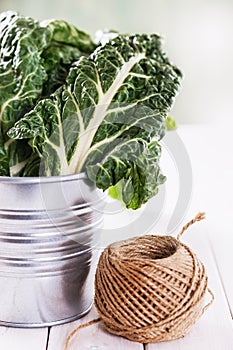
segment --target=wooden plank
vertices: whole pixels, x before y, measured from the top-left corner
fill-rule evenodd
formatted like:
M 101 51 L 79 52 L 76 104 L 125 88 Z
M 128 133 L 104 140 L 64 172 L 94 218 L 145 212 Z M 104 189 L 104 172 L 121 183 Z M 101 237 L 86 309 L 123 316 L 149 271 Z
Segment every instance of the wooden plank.
M 10 327 L 0 327 L 0 349 L 3 350 L 46 350 L 46 346 L 48 334 L 48 328 L 32 329 L 8 328 Z
M 185 337 L 177 340 L 152 344 L 148 344 L 147 350 L 178 350 L 182 349 L 189 350 L 203 349 L 210 350 L 217 350 L 221 349 L 228 350 L 233 350 L 233 326 L 231 317 L 227 302 L 212 252 L 206 233 L 206 229 L 207 223 L 198 223 L 186 233 L 183 241 L 193 249 L 205 265 L 209 279 L 209 285 L 215 296 L 215 301 L 202 317 L 197 322 Z
M 208 233 L 217 263 L 218 269 L 220 273 L 225 293 L 233 316 L 233 275 L 231 269 L 233 262 L 232 245 L 233 247 L 232 222 L 233 194 L 232 177 L 233 179 L 232 152 L 232 133 L 231 128 L 225 128 L 225 125 L 221 126 L 219 125 L 195 125 L 181 126 L 178 131 L 189 153 L 192 164 L 194 179 L 194 184 L 192 202 L 192 208 L 199 208 L 206 211 L 208 223 Z M 205 140 L 202 142 L 196 142 L 196 140 Z
M 75 336 L 71 339 L 69 343 L 68 350 L 75 350 L 79 349 L 86 350 L 120 350 L 124 349 L 131 350 L 143 350 L 143 345 L 141 344 L 132 342 L 120 337 L 112 335 L 105 331 L 102 326 L 100 321 L 99 323 L 93 325 L 86 328 L 80 329 Z M 51 330 L 49 340 L 48 350 L 64 350 L 66 340 L 69 334 L 78 326 L 98 317 L 97 313 L 93 307 L 89 314 L 77 321 L 63 325 L 54 327 Z
M 210 240 L 210 244 L 212 248 L 212 252 L 214 256 L 217 267 L 220 275 L 224 290 L 228 303 L 232 318 L 233 318 L 233 276 L 232 271 L 233 259 L 232 250 L 233 240 L 229 222 L 232 220 L 232 217 L 228 219 L 223 217 L 222 222 L 214 222 L 209 231 L 208 235 Z

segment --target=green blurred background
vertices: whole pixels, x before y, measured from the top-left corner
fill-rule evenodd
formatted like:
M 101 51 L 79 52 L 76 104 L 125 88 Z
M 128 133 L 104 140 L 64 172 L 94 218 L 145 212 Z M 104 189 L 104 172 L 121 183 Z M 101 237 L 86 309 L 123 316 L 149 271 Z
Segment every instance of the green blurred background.
M 174 63 L 180 67 L 184 73 L 183 86 L 180 94 L 172 111 L 172 116 L 179 122 L 188 123 L 229 121 L 232 115 L 233 85 L 233 0 L 145 0 L 141 1 L 133 0 L 44 0 L 0 0 L 0 11 L 12 9 L 18 11 L 22 14 L 39 19 L 54 18 L 64 19 L 70 22 L 94 35 L 97 30 L 106 28 L 115 29 L 121 32 L 136 32 L 159 33 L 164 39 L 165 49 Z

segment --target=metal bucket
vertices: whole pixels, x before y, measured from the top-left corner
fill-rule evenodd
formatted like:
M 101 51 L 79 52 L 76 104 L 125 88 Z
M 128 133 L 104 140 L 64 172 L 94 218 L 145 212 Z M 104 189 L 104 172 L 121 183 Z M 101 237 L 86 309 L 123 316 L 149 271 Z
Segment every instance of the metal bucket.
M 84 174 L 66 176 L 37 178 L 16 178 L 0 177 L 0 324 L 15 327 L 39 327 L 59 324 L 74 320 L 86 314 L 92 306 L 94 292 L 93 287 L 93 280 L 98 257 L 98 244 L 103 218 L 103 193 L 97 189 L 85 178 Z

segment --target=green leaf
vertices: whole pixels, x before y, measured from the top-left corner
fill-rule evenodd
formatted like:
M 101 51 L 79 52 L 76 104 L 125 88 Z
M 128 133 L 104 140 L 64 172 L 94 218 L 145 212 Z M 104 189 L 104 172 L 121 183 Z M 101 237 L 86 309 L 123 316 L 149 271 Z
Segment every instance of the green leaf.
M 83 55 L 88 55 L 93 52 L 96 47 L 89 35 L 66 22 L 61 20 L 51 20 L 47 21 L 41 22 L 41 26 L 45 26 L 46 30 L 50 33 L 50 40 L 47 46 L 43 51 L 41 55 L 44 67 L 47 74 L 47 78 L 43 85 L 42 96 L 48 96 L 64 83 L 71 65 L 71 64 L 77 60 Z
M 32 18 L 19 16 L 16 12 L 10 11 L 0 14 L 0 126 L 2 138 L 2 146 L 7 155 L 0 159 L 0 175 L 5 174 L 7 158 L 9 159 L 9 166 L 11 175 L 18 175 L 18 171 L 17 161 L 21 158 L 21 166 L 23 161 L 26 167 L 28 156 L 27 151 L 23 160 L 21 151 L 25 143 L 17 142 L 17 146 L 8 148 L 8 143 L 13 141 L 8 139 L 7 132 L 14 124 L 18 120 L 35 106 L 36 102 L 44 96 L 53 92 L 64 83 L 71 64 L 83 55 L 88 55 L 94 50 L 95 46 L 89 35 L 77 29 L 73 26 L 64 21 L 54 20 L 40 23 Z M 21 154 L 17 156 L 17 148 Z
M 105 190 L 123 180 L 122 197 L 126 205 L 130 208 L 136 209 L 158 192 L 158 187 L 164 180 L 159 168 L 160 149 L 158 142 L 165 134 L 165 121 L 167 114 L 170 109 L 179 87 L 181 75 L 180 71 L 171 64 L 161 48 L 160 38 L 156 35 L 119 35 L 104 45 L 99 47 L 88 57 L 81 57 L 71 69 L 64 85 L 48 98 L 39 102 L 32 111 L 28 113 L 10 129 L 8 135 L 13 138 L 18 139 L 30 138 L 30 144 L 33 149 L 41 157 L 43 175 L 63 175 L 86 171 L 88 177 L 100 188 Z
M 116 199 L 122 202 L 123 202 L 122 193 L 124 184 L 124 180 L 120 180 L 116 185 L 109 187 L 108 193 L 110 197 L 113 197 L 111 198 Z
M 165 124 L 166 122 L 166 130 L 169 131 L 175 130 L 177 128 L 177 124 L 176 124 L 175 120 L 172 119 L 172 117 L 168 116 L 166 118 Z
M 128 172 L 128 177 L 122 190 L 123 199 L 126 204 L 127 208 L 136 209 L 140 207 L 150 199 L 158 193 L 158 187 L 166 181 L 166 177 L 162 174 L 159 166 L 159 162 L 161 154 L 161 148 L 158 143 L 154 141 L 149 144 L 148 146 L 133 165 L 129 173 Z
M 4 145 L 3 141 L 1 137 L 1 132 L 0 134 L 0 176 L 9 176 L 9 163 L 7 153 L 4 147 Z

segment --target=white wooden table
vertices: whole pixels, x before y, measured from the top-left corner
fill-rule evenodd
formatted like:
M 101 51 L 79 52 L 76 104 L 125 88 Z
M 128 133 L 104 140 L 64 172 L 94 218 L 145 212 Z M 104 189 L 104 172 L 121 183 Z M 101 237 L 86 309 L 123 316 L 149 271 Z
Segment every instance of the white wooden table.
M 184 338 L 169 342 L 150 344 L 145 345 L 129 341 L 106 333 L 103 329 L 101 323 L 96 324 L 79 331 L 69 344 L 69 350 L 79 349 L 84 350 L 146 350 L 233 350 L 233 276 L 232 269 L 233 231 L 232 227 L 233 195 L 232 181 L 233 177 L 233 161 L 232 157 L 233 145 L 231 140 L 232 126 L 227 129 L 212 125 L 191 125 L 189 126 L 180 126 L 177 132 L 179 136 L 183 141 L 188 152 L 192 164 L 194 183 L 191 203 L 180 226 L 186 223 L 199 211 L 206 211 L 207 220 L 196 224 L 183 237 L 183 241 L 193 249 L 205 264 L 209 278 L 209 285 L 215 296 L 215 301 L 203 316 L 197 322 Z M 128 236 L 134 236 L 148 231 L 152 233 L 165 233 L 168 221 L 174 208 L 175 198 L 177 194 L 178 181 L 175 168 L 165 151 L 163 162 L 164 171 L 168 177 L 166 188 L 166 203 L 159 219 L 151 226 L 152 209 L 156 202 L 154 198 L 147 210 L 136 213 L 122 211 L 114 214 L 108 213 L 106 216 L 102 247 L 115 240 L 124 238 L 125 233 L 122 227 L 129 225 L 130 229 Z M 68 324 L 50 328 L 32 329 L 19 329 L 0 327 L 0 350 L 63 350 L 66 338 L 71 331 L 80 324 L 97 317 L 96 312 L 93 308 L 88 315 L 77 321 Z M 138 232 L 139 227 L 145 230 L 145 232 Z M 114 232 L 110 229 L 115 226 Z M 111 208 L 110 212 L 116 210 Z M 141 221 L 141 226 L 137 224 Z

